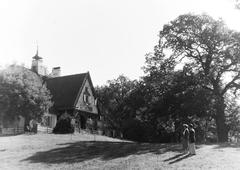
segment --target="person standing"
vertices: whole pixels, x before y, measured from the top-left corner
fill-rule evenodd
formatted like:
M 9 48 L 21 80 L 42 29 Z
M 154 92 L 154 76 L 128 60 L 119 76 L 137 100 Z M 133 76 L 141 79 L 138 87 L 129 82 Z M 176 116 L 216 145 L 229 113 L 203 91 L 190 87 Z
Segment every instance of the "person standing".
M 193 124 L 190 124 L 189 127 L 190 128 L 189 135 L 189 149 L 190 153 L 188 154 L 192 155 L 196 155 L 195 146 L 196 139 L 195 138 L 195 131 L 193 127 Z
M 183 145 L 184 153 L 188 153 L 189 143 L 189 134 L 188 125 L 187 124 L 183 124 L 184 129 L 183 134 Z

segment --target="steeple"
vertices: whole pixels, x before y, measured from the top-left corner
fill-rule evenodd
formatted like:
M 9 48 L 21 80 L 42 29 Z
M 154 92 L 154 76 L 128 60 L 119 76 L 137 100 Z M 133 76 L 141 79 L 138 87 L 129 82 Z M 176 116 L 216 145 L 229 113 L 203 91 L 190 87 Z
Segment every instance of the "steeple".
M 36 60 L 42 60 L 42 57 L 38 56 L 38 45 L 37 47 L 37 51 L 35 56 L 33 57 L 32 58 Z
M 32 63 L 31 69 L 35 72 L 40 75 L 45 75 L 45 70 L 43 65 L 42 56 L 41 58 L 38 54 L 38 45 L 37 48 L 37 52 L 35 56 L 33 57 L 31 58 L 33 58 Z

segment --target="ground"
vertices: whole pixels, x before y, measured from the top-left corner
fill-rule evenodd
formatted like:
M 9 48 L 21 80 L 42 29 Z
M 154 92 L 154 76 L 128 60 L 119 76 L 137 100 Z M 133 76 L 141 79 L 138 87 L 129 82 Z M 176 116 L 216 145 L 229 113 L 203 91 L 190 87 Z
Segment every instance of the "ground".
M 171 144 L 160 144 L 138 143 L 111 138 L 102 136 L 86 134 L 62 135 L 58 135 L 41 133 L 31 135 L 25 134 L 14 136 L 0 136 L 0 170 L 26 170 L 30 169 L 39 170 L 46 169 L 51 170 L 55 169 L 68 170 L 83 169 L 92 170 L 107 169 L 122 170 L 129 169 L 140 170 L 144 169 L 151 170 L 199 170 L 197 169 L 208 170 L 212 169 L 217 170 L 236 170 L 240 169 L 240 144 L 234 143 L 224 143 L 220 144 L 214 143 L 197 143 L 197 156 L 190 156 L 182 154 L 181 144 L 177 143 Z

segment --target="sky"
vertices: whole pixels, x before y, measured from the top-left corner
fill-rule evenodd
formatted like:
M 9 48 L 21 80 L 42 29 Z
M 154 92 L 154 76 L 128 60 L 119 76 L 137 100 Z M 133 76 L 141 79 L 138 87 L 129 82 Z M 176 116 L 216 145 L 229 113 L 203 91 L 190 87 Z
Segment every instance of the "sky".
M 111 80 L 116 79 L 119 75 L 123 75 L 133 80 L 145 75 L 141 69 L 144 65 L 146 53 L 153 52 L 154 47 L 158 42 L 158 34 L 165 24 L 178 17 L 179 15 L 191 12 L 198 14 L 205 12 L 216 19 L 220 17 L 224 19 L 229 28 L 240 31 L 240 10 L 234 9 L 234 0 L 100 0 L 0 0 L 0 63 L 1 69 L 12 63 L 23 64 L 30 69 L 32 58 L 36 53 L 38 45 L 39 56 L 43 58 L 43 62 L 49 72 L 55 67 L 61 67 L 61 76 L 83 73 L 89 71 L 93 82 L 93 86 L 101 86 L 106 84 L 107 80 Z

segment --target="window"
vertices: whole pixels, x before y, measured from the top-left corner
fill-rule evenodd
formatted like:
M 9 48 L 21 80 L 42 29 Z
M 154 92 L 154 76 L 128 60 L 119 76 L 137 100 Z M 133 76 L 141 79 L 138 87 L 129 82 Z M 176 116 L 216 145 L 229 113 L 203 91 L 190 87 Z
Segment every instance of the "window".
M 88 87 L 85 87 L 85 90 L 83 94 L 83 102 L 87 103 L 87 104 L 91 103 L 91 98 L 90 94 L 88 90 Z
M 83 101 L 86 102 L 87 102 L 87 95 L 85 93 L 83 96 Z

